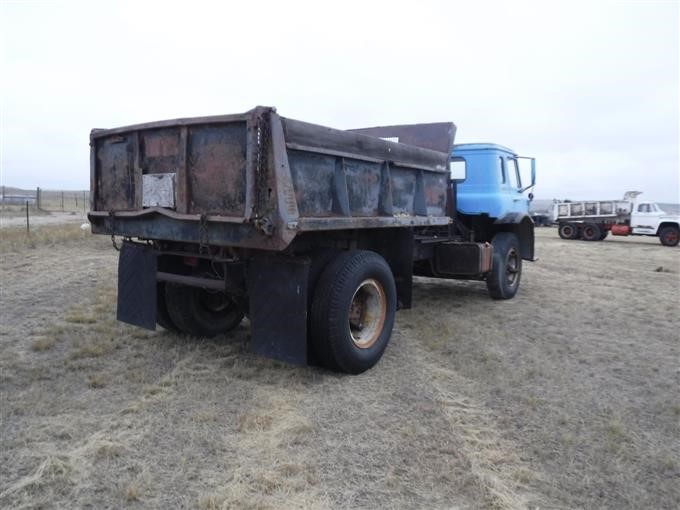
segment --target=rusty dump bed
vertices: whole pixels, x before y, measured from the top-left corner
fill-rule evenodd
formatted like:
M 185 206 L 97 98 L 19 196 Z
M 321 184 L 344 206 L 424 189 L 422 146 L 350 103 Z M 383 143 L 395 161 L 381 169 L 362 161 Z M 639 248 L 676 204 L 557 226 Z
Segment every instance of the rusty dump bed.
M 372 130 L 342 131 L 281 117 L 274 108 L 258 107 L 244 114 L 171 120 L 105 130 L 93 130 L 91 134 L 91 210 L 89 214 L 93 232 L 141 238 L 271 250 L 284 250 L 299 232 L 447 224 L 446 205 L 449 154 L 456 128 L 450 123 L 385 128 L 386 132 Z M 413 145 L 384 140 L 376 136 L 394 136 Z

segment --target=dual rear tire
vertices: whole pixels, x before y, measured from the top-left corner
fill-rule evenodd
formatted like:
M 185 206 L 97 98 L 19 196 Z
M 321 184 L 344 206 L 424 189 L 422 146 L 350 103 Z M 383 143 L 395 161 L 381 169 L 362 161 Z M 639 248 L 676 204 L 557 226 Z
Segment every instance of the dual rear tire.
M 588 223 L 582 226 L 581 235 L 582 239 L 586 241 L 599 241 L 603 239 L 602 234 L 602 230 L 599 225 L 592 223 Z
M 608 236 L 608 230 L 600 225 L 595 223 L 575 224 L 577 223 L 563 223 L 559 225 L 558 233 L 561 239 L 572 240 L 580 238 L 586 241 L 602 241 Z
M 157 323 L 166 330 L 187 334 L 191 336 L 211 338 L 231 331 L 239 325 L 244 316 L 243 310 L 225 293 L 211 290 L 170 283 L 158 282 L 157 287 Z
M 561 223 L 558 228 L 558 233 L 560 238 L 570 240 L 576 239 L 578 236 L 578 228 L 576 224 L 572 223 Z

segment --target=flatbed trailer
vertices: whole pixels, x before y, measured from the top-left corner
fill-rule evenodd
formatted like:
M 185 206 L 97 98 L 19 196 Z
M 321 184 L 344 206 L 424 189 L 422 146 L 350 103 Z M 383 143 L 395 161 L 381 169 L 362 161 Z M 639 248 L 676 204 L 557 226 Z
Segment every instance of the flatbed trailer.
M 282 117 L 271 107 L 258 107 L 244 114 L 170 120 L 91 132 L 91 210 L 88 215 L 93 233 L 121 237 L 118 282 L 118 320 L 154 330 L 157 323 L 166 329 L 195 336 L 215 336 L 235 328 L 247 314 L 251 325 L 251 350 L 295 364 L 316 363 L 341 371 L 358 374 L 378 362 L 391 336 L 396 308 L 410 308 L 413 273 L 437 277 L 486 280 L 493 298 L 512 298 L 519 285 L 522 258 L 533 258 L 533 238 L 519 240 L 527 224 L 503 224 L 487 230 L 488 239 L 482 239 L 457 219 L 455 183 L 449 176 L 449 159 L 456 128 L 452 123 L 373 128 L 369 131 L 342 131 Z M 398 132 L 400 143 L 382 139 Z

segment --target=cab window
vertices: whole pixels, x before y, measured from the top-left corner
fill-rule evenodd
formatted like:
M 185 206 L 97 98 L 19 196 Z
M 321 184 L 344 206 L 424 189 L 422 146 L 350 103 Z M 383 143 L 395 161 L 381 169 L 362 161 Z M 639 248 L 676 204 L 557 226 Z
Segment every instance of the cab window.
M 638 212 L 644 212 L 646 213 L 651 212 L 649 204 L 640 204 L 638 207 Z
M 511 186 L 518 189 L 521 187 L 521 183 L 518 166 L 517 165 L 517 160 L 513 158 L 506 158 L 506 169 Z
M 465 181 L 467 172 L 466 161 L 464 158 L 457 157 L 453 157 L 450 161 L 449 165 L 450 175 L 451 180 Z
M 500 175 L 500 182 L 503 184 L 507 183 L 506 182 L 506 175 L 504 161 L 503 159 L 500 155 L 497 159 L 497 163 L 498 171 Z

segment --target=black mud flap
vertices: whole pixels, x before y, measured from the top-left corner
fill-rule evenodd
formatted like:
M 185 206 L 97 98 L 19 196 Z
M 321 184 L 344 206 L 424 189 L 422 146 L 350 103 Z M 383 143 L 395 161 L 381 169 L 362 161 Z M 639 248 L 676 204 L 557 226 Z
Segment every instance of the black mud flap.
M 155 253 L 149 248 L 131 243 L 124 243 L 120 251 L 118 271 L 118 285 L 117 320 L 151 330 L 155 330 L 156 324 L 156 279 L 157 261 Z
M 251 323 L 251 350 L 258 354 L 296 365 L 307 365 L 307 353 L 306 331 L 307 323 L 307 284 L 310 261 L 305 258 L 264 257 L 251 260 L 248 267 L 249 315 Z

